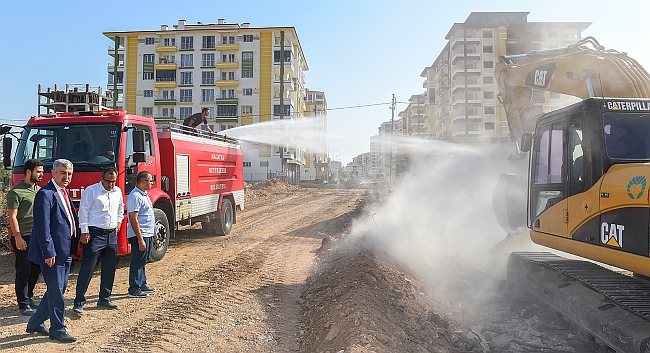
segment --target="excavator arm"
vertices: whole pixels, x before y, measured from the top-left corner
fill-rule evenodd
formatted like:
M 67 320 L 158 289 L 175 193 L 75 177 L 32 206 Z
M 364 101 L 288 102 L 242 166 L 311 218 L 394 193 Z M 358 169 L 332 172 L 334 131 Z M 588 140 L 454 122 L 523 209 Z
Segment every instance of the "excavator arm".
M 541 115 L 533 113 L 532 96 L 532 88 L 584 98 L 593 97 L 642 98 L 650 97 L 650 75 L 638 62 L 624 53 L 613 50 L 607 50 L 592 37 L 587 37 L 566 48 L 535 51 L 525 54 L 501 56 L 495 68 L 499 90 L 498 99 L 504 106 L 510 132 L 510 137 L 513 142 L 518 142 L 523 134 L 532 132 L 537 120 Z M 515 64 L 513 60 L 527 59 L 527 63 Z

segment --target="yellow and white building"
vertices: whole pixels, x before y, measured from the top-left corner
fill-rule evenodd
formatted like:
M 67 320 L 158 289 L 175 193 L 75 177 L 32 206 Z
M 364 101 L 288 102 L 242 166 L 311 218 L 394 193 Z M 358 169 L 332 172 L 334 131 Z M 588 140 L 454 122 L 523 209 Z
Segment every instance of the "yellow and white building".
M 107 89 L 119 92 L 117 102 L 109 101 L 108 106 L 126 110 L 130 113 L 151 117 L 161 124 L 168 122 L 182 123 L 183 119 L 206 108 L 210 109 L 209 124 L 213 131 L 223 131 L 234 127 L 281 119 L 300 119 L 306 116 L 306 72 L 308 68 L 295 27 L 251 27 L 250 23 L 228 23 L 220 18 L 217 23 L 204 23 L 188 24 L 183 19 L 171 27 L 164 25 L 158 30 L 119 32 L 103 32 L 114 44 L 108 48 L 108 54 L 114 59 L 108 65 L 109 80 Z M 300 181 L 301 168 L 309 158 L 301 148 L 285 148 L 264 144 L 243 144 L 245 180 L 250 181 L 261 180 L 275 176 L 286 176 L 288 182 Z

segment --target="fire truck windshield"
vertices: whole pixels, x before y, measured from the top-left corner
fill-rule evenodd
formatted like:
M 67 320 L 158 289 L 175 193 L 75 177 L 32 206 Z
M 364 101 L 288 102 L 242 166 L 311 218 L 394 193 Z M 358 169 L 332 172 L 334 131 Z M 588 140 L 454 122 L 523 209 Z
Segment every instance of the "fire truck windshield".
M 650 160 L 650 115 L 637 113 L 605 113 L 603 117 L 606 148 L 609 158 L 615 159 Z
M 75 170 L 82 169 L 99 169 L 109 166 L 114 165 L 116 158 L 119 154 L 119 138 L 120 126 L 116 124 L 69 124 L 71 125 L 27 126 L 24 130 L 19 143 L 14 162 L 14 167 L 23 167 L 26 160 L 36 158 L 42 161 L 45 166 L 45 171 L 50 169 L 55 159 L 69 159 L 75 166 Z

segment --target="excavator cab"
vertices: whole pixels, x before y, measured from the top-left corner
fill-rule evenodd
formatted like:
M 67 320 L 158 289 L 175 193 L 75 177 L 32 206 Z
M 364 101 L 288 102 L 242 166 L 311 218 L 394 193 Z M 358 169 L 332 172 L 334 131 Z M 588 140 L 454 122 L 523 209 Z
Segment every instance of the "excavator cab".
M 589 98 L 580 102 L 545 115 L 536 122 L 530 155 L 528 190 L 528 226 L 531 230 L 531 239 L 536 243 L 615 266 L 630 269 L 638 273 L 650 275 L 649 245 L 650 207 L 647 188 L 647 180 L 650 176 L 650 100 Z

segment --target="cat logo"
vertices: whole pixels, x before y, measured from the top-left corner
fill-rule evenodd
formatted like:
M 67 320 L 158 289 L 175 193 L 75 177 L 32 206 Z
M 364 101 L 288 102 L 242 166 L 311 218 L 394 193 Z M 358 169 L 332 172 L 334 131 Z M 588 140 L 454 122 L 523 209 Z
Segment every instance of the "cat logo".
M 601 225 L 601 242 L 604 244 L 620 248 L 622 248 L 623 244 L 623 232 L 626 226 L 618 224 L 603 222 Z
M 524 83 L 528 86 L 538 87 L 548 89 L 550 86 L 554 76 L 556 66 L 555 63 L 553 63 L 542 65 L 529 72 Z

